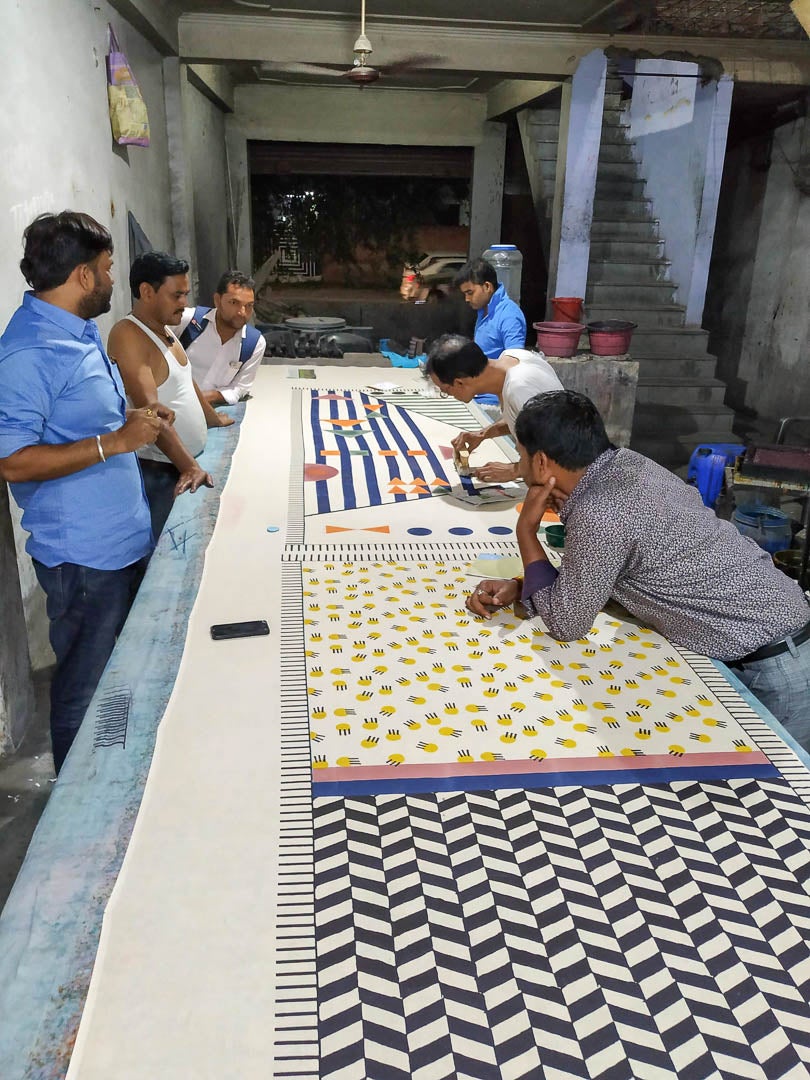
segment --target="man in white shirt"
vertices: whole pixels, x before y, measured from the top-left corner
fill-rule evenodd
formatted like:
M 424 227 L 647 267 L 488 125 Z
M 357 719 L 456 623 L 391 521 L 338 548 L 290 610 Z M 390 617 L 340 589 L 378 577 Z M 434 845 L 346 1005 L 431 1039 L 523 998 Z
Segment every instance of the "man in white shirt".
M 515 422 L 524 404 L 538 394 L 563 389 L 558 377 L 542 353 L 516 348 L 507 349 L 496 359 L 489 359 L 475 342 L 456 334 L 446 334 L 436 341 L 430 350 L 425 372 L 441 392 L 466 403 L 479 394 L 496 394 L 503 410 L 501 419 L 478 432 L 461 432 L 453 441 L 454 449 L 472 451 L 486 439 L 509 435 L 515 438 Z M 518 463 L 489 462 L 474 471 L 477 478 L 486 482 L 501 483 L 521 478 Z
M 214 406 L 238 403 L 248 395 L 266 348 L 265 338 L 248 322 L 254 312 L 254 280 L 237 270 L 228 270 L 221 276 L 214 297 L 214 307 L 185 308 L 177 333 L 191 363 L 194 378 L 208 403 Z

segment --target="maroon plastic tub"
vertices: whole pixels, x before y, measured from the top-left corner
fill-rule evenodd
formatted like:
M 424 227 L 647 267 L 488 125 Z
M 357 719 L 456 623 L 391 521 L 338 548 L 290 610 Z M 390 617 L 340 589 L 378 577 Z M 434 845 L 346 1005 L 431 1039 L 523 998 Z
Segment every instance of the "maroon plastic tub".
M 547 355 L 555 357 L 568 357 L 573 356 L 577 349 L 580 338 L 585 329 L 584 324 L 565 322 L 543 321 L 533 323 L 533 327 L 537 332 L 537 348 Z
M 591 322 L 587 325 L 589 336 L 591 354 L 605 356 L 613 356 L 622 355 L 628 352 L 633 331 L 638 325 L 634 323 L 620 320 L 608 320 Z

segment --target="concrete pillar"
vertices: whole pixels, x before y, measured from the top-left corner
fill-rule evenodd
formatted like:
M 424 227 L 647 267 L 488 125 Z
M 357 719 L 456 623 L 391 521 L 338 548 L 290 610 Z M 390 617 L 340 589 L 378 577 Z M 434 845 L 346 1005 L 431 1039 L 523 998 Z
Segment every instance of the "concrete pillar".
M 719 82 L 713 108 L 707 144 L 704 184 L 696 235 L 692 272 L 686 302 L 686 323 L 700 325 L 703 318 L 724 165 L 733 91 L 733 80 L 725 75 Z
M 225 128 L 225 140 L 227 160 L 229 206 L 228 210 L 229 228 L 229 248 L 232 260 L 231 265 L 249 274 L 257 268 L 253 267 L 250 180 L 246 137 L 235 117 L 227 116 Z
M 503 198 L 506 133 L 506 124 L 488 121 L 483 125 L 484 137 L 474 150 L 470 221 L 470 258 L 479 257 L 491 244 L 500 242 Z
M 571 83 L 570 104 L 567 128 L 573 135 L 567 139 L 565 158 L 565 185 L 560 228 L 560 240 L 553 296 L 585 297 L 590 253 L 590 236 L 593 214 L 593 205 L 601 138 L 607 62 L 603 50 L 594 50 L 580 61 Z
M 8 489 L 5 483 L 0 480 L 0 591 L 2 615 L 0 622 L 0 754 L 15 749 L 21 741 L 33 709 L 33 692 L 26 626 L 23 607 L 13 527 L 10 513 Z
M 163 60 L 164 88 L 168 149 L 171 218 L 173 241 L 173 254 L 188 260 L 191 266 L 192 298 L 196 297 L 199 284 L 196 271 L 197 259 L 194 225 L 194 203 L 190 169 L 188 165 L 190 159 L 185 142 L 182 83 L 186 78 L 185 66 L 175 56 Z

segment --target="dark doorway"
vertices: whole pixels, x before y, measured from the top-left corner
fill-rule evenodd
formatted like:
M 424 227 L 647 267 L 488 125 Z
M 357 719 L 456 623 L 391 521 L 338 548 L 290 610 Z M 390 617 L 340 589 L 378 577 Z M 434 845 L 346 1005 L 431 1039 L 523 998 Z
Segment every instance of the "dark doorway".
M 399 286 L 404 262 L 417 260 L 427 252 L 466 253 L 469 244 L 468 216 L 472 152 L 469 148 L 359 146 L 267 142 L 250 144 L 251 193 L 254 261 L 257 268 L 271 258 L 270 281 L 386 289 Z

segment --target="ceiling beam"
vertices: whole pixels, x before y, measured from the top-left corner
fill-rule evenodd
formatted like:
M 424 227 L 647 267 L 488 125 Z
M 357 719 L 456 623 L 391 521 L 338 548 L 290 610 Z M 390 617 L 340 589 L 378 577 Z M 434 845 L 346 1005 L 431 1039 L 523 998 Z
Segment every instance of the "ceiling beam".
M 739 81 L 803 85 L 810 83 L 810 42 L 761 39 L 696 38 L 623 34 L 558 32 L 469 27 L 465 29 L 418 25 L 394 25 L 377 20 L 366 29 L 374 45 L 373 61 L 384 69 L 387 63 L 414 54 L 438 55 L 442 59 L 430 65 L 432 70 L 471 71 L 561 79 L 572 75 L 582 57 L 594 49 L 614 46 L 630 50 L 647 50 L 657 54 L 673 51 L 716 57 L 729 75 Z M 301 19 L 278 16 L 227 15 L 202 13 L 182 15 L 179 26 L 181 56 L 189 62 L 273 60 L 336 63 L 350 60 L 357 27 L 347 22 L 331 19 Z
M 557 81 L 519 80 L 504 80 L 492 88 L 487 95 L 487 120 L 493 120 L 522 107 L 552 91 L 562 85 Z
M 230 73 L 225 65 L 203 64 L 196 64 L 187 66 L 187 75 L 189 82 L 193 85 L 219 108 L 225 112 L 233 112 L 234 106 L 234 85 Z
M 111 6 L 116 10 L 136 29 L 164 56 L 177 55 L 179 50 L 178 28 L 179 8 L 173 0 L 110 0 Z
M 242 134 L 248 139 L 287 142 L 313 142 L 437 146 L 476 146 L 484 140 L 486 101 L 483 94 L 376 89 L 372 91 L 344 85 L 333 87 L 282 85 L 242 85 L 235 88 L 235 120 Z

